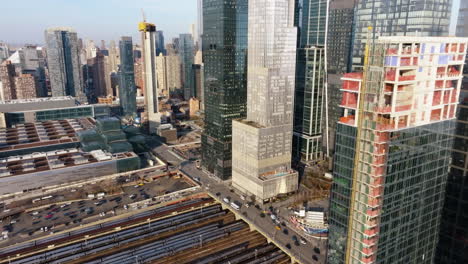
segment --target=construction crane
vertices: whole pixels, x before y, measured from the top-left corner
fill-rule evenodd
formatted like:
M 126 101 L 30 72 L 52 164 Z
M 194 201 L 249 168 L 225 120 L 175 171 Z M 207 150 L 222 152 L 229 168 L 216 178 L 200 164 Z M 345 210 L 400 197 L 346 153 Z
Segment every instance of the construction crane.
M 142 18 L 143 18 L 143 22 L 146 22 L 146 16 L 143 8 L 141 8 Z

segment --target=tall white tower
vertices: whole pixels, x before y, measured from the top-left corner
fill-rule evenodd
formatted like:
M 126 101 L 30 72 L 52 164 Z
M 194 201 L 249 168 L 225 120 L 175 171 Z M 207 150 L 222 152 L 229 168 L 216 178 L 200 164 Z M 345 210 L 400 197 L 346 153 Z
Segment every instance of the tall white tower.
M 247 96 L 247 119 L 233 121 L 233 141 L 232 178 L 233 186 L 248 195 L 253 195 L 259 200 L 265 200 L 281 194 L 296 191 L 298 186 L 298 174 L 291 169 L 292 132 L 295 77 L 295 68 L 297 29 L 294 25 L 294 0 L 250 0 L 249 4 L 248 19 L 248 73 Z
M 141 22 L 139 25 L 139 31 L 141 32 L 142 42 L 143 70 L 144 84 L 145 94 L 146 110 L 148 114 L 149 130 L 150 133 L 155 133 L 156 129 L 159 125 L 161 121 L 161 117 L 159 112 L 158 99 L 158 92 L 156 70 L 156 47 L 155 42 L 156 32 L 156 28 L 155 24 L 145 22 Z

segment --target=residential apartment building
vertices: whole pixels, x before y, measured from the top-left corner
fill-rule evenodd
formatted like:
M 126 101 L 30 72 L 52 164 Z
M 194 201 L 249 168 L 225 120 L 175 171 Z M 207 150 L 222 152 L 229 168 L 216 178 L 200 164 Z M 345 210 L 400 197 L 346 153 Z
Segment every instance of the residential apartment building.
M 47 55 L 47 64 L 52 94 L 52 96 L 73 96 L 85 102 L 86 98 L 84 90 L 80 60 L 79 55 L 80 51 L 78 45 L 77 33 L 72 28 L 50 28 L 45 31 L 45 36 Z
M 21 73 L 21 69 L 12 64 L 10 60 L 7 60 L 0 64 L 0 81 L 1 85 L 0 94 L 0 99 L 5 101 L 9 100 L 18 99 L 29 99 L 37 97 L 38 88 L 38 84 L 37 80 L 33 75 L 29 74 L 25 74 Z
M 168 96 L 169 92 L 168 91 L 168 78 L 167 69 L 168 71 L 167 62 L 167 57 L 160 53 L 156 58 L 156 70 L 158 86 L 160 96 Z
M 343 81 L 341 105 L 344 109 L 344 115 L 338 123 L 336 140 L 333 175 L 334 179 L 330 201 L 328 263 L 433 263 L 435 257 L 452 147 L 456 113 L 462 81 L 462 72 L 468 39 L 459 38 L 398 37 L 380 37 L 369 44 L 364 73 L 345 73 Z

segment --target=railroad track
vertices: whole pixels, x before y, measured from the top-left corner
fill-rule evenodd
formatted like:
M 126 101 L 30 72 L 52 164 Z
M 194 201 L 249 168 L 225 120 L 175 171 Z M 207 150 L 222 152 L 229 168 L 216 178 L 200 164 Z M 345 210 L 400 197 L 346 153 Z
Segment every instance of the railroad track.
M 250 232 L 248 228 L 246 228 L 231 234 L 231 235 L 221 239 L 207 243 L 201 248 L 199 247 L 188 250 L 167 258 L 161 259 L 157 261 L 151 262 L 151 264 L 180 263 L 203 263 L 204 258 L 209 261 L 206 263 L 220 263 L 218 262 L 213 262 L 223 258 L 228 255 L 241 253 L 250 246 L 257 246 L 266 243 L 266 239 L 257 232 Z
M 169 238 L 169 237 L 181 232 L 191 231 L 191 230 L 215 223 L 216 224 L 220 222 L 228 221 L 232 221 L 234 218 L 234 216 L 229 214 L 228 215 L 220 216 L 211 219 L 202 223 L 196 224 L 191 226 L 187 226 L 176 230 L 169 231 L 158 236 L 152 238 L 132 242 L 125 246 L 117 248 L 113 248 L 97 253 L 93 255 L 84 256 L 69 262 L 70 264 L 93 263 L 106 263 L 107 258 L 109 255 L 109 259 L 112 259 L 112 255 L 117 253 L 123 251 L 143 246 L 149 243 L 159 240 L 163 240 Z M 129 256 L 133 256 L 133 252 L 125 253 Z
M 152 218 L 157 218 L 167 216 L 169 216 L 178 211 L 188 210 L 195 207 L 203 205 L 213 200 L 195 199 L 193 200 L 185 201 L 178 204 L 174 204 L 137 214 L 124 219 L 120 219 L 97 225 L 86 227 L 86 228 L 58 235 L 6 248 L 0 250 L 0 263 L 42 263 L 40 262 L 15 262 L 16 260 L 31 256 L 38 255 L 44 253 L 46 257 L 51 247 L 60 248 L 78 243 L 78 242 L 83 241 L 87 242 L 97 236 L 104 235 L 109 232 L 113 232 L 117 229 L 124 228 Z
M 245 264 L 290 263 L 291 258 L 273 244 L 267 244 L 266 238 L 256 231 L 251 231 L 245 222 L 236 220 L 234 214 L 228 210 L 223 210 L 220 204 L 212 204 L 213 200 L 199 199 L 197 198 L 140 213 L 129 218 L 110 221 L 96 226 L 87 227 L 65 237 L 62 235 L 50 237 L 40 243 L 41 248 L 36 250 L 21 245 L 3 250 L 3 254 L 8 254 L 10 259 L 2 259 L 0 263 L 19 264 L 57 264 L 61 263 L 76 264 L 111 264 L 115 263 L 124 264 L 142 263 L 163 264 L 173 263 L 182 264 L 217 264 L 221 263 L 230 264 L 240 263 Z M 19 251 L 27 252 L 19 256 L 10 255 Z M 47 246 L 47 242 L 54 246 Z M 76 236 L 73 240 L 67 240 Z M 58 245 L 57 241 L 63 242 Z

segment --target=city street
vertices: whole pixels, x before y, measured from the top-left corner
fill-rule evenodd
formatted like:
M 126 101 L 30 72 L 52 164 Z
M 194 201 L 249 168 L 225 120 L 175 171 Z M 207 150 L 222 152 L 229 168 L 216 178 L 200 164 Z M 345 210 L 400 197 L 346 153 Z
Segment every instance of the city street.
M 171 149 L 171 148 L 159 141 L 159 139 L 155 137 L 148 137 L 147 139 L 147 143 L 148 147 L 152 149 L 153 153 L 156 154 L 166 162 L 170 163 L 170 165 L 177 166 L 183 161 L 182 157 L 180 157 L 174 153 Z
M 185 160 L 173 152 L 170 147 L 162 143 L 155 136 L 148 139 L 148 144 L 155 154 L 173 166 L 177 166 L 179 170 L 193 179 L 200 182 L 204 190 L 219 198 L 220 202 L 224 197 L 230 197 L 230 201 L 237 201 L 243 204 L 240 209 L 240 213 L 256 226 L 255 227 L 272 238 L 286 250 L 290 251 L 292 255 L 298 259 L 303 263 L 325 263 L 326 240 L 322 239 L 309 238 L 307 244 L 303 244 L 299 242 L 302 236 L 287 225 L 287 220 L 288 210 L 283 206 L 279 208 L 275 207 L 275 211 L 279 213 L 278 217 L 282 220 L 279 225 L 273 221 L 269 214 L 264 213 L 267 206 L 259 205 L 246 207 L 246 201 L 243 201 L 239 195 L 233 192 L 228 182 L 223 182 L 213 176 L 211 176 L 200 169 L 197 169 L 195 162 Z
M 181 163 L 180 170 L 191 177 L 200 179 L 200 182 L 206 191 L 210 192 L 213 196 L 218 196 L 220 200 L 226 197 L 230 197 L 230 201 L 237 201 L 243 203 L 243 205 L 240 209 L 240 213 L 251 221 L 259 230 L 268 235 L 285 248 L 289 244 L 291 248 L 289 251 L 303 263 L 325 263 L 326 240 L 315 239 L 311 242 L 307 242 L 307 244 L 295 243 L 293 236 L 297 237 L 299 240 L 301 236 L 298 233 L 291 229 L 286 227 L 282 224 L 276 225 L 268 214 L 261 218 L 261 214 L 264 209 L 258 209 L 253 205 L 248 208 L 244 205 L 247 203 L 243 201 L 240 196 L 233 192 L 231 190 L 226 184 L 215 179 L 196 167 L 194 162 L 186 161 Z M 317 261 L 312 259 L 315 254 Z M 279 226 L 281 230 L 278 230 L 276 226 Z M 285 224 L 285 220 L 281 221 Z M 287 232 L 283 230 L 287 228 Z

